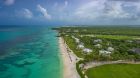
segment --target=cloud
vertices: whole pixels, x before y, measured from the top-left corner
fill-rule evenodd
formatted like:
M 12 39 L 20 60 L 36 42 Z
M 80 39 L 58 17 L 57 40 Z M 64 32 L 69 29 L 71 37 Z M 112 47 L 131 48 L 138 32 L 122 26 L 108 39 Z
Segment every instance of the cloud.
M 33 13 L 28 9 L 24 8 L 26 9 L 23 9 L 23 16 L 26 18 L 31 19 L 33 17 Z
M 58 5 L 58 3 L 56 1 L 54 4 L 54 7 L 57 7 Z
M 106 0 L 95 0 L 93 1 L 92 1 L 83 5 L 81 5 L 77 10 L 76 8 L 75 15 L 78 16 L 80 18 L 84 18 L 87 19 L 85 18 L 91 19 L 99 17 L 103 14 L 100 13 L 102 13 L 105 7 L 104 3 L 105 3 Z
M 123 1 L 128 2 L 126 1 L 131 2 L 136 2 L 140 1 L 140 0 L 108 0 L 111 1 Z
M 90 20 L 97 19 L 135 19 L 140 17 L 140 4 L 139 6 L 140 2 L 137 0 L 136 0 L 133 2 L 132 2 L 129 0 L 122 0 L 124 1 L 116 0 L 95 0 L 91 1 L 87 3 L 80 6 L 76 10 L 74 13 L 74 14 L 77 18 L 90 19 Z
M 107 6 L 103 9 L 107 9 L 107 10 L 104 11 L 107 11 L 103 14 L 107 17 L 114 18 L 129 18 L 130 16 L 130 14 L 123 9 L 122 4 L 124 3 L 120 2 L 111 3 L 114 5 L 112 6 Z M 110 8 L 108 9 L 106 8 Z
M 9 6 L 14 4 L 15 2 L 15 0 L 6 0 L 4 1 L 5 5 Z
M 43 16 L 44 17 L 47 19 L 51 19 L 52 18 L 50 14 L 48 14 L 47 10 L 40 5 L 37 5 L 37 8 L 38 10 Z
M 29 9 L 25 8 L 19 11 L 16 11 L 16 16 L 19 17 L 29 19 L 33 18 L 33 14 Z
M 64 3 L 64 7 L 67 7 L 68 5 L 68 1 L 65 1 Z
M 59 12 L 62 12 L 66 11 L 67 7 L 68 9 L 69 2 L 66 0 L 65 1 L 61 3 L 56 3 L 58 2 L 54 3 L 54 9 Z

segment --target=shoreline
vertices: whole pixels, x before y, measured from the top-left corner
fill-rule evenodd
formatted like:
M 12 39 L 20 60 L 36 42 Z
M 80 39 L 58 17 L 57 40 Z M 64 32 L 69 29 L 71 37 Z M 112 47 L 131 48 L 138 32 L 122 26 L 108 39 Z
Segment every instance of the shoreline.
M 76 69 L 76 65 L 77 59 L 76 61 L 77 57 L 71 52 L 70 53 L 66 44 L 65 45 L 63 38 L 61 37 L 57 38 L 59 39 L 59 44 L 60 52 L 62 60 L 63 66 L 63 72 L 62 70 L 63 74 L 63 78 L 80 78 L 80 77 Z

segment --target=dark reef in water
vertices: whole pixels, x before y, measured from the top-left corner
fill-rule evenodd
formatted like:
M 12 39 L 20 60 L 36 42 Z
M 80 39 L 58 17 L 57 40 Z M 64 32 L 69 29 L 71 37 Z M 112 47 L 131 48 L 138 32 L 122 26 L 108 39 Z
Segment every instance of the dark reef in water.
M 2 64 L 0 64 L 0 71 L 2 72 L 3 71 L 7 71 L 8 67 Z
M 25 66 L 34 64 L 36 62 L 32 62 L 24 61 L 24 63 L 22 64 L 14 64 L 14 66 L 19 67 L 24 67 Z
M 31 70 L 29 69 L 28 68 L 26 74 L 22 75 L 22 78 L 29 78 L 30 74 L 31 74 Z
M 4 77 L 2 78 L 14 78 L 12 74 L 10 74 Z

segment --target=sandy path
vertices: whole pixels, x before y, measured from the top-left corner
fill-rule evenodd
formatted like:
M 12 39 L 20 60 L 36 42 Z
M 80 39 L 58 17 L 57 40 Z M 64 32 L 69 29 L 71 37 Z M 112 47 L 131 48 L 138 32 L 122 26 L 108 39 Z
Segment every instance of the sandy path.
M 96 61 L 92 62 L 89 62 L 84 65 L 84 69 L 88 69 L 94 67 L 101 66 L 107 64 L 116 64 L 120 63 L 131 64 L 140 64 L 140 62 L 130 61 L 123 60 L 119 60 L 117 61 L 100 61 L 94 62 Z
M 80 78 L 80 77 L 76 70 L 76 60 L 77 58 L 72 52 L 68 52 L 69 50 L 67 46 L 64 42 L 63 38 L 59 37 L 59 43 L 60 51 L 62 56 L 64 68 L 63 73 L 63 78 Z

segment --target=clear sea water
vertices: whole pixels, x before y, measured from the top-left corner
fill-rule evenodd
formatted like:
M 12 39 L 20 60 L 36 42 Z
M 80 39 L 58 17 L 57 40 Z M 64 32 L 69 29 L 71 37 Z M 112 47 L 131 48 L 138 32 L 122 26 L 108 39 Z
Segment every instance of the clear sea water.
M 62 67 L 61 60 L 59 52 L 59 46 L 57 36 L 56 38 L 57 32 L 52 30 L 48 27 L 0 27 L 0 78 L 62 78 Z

